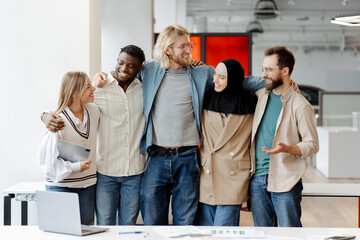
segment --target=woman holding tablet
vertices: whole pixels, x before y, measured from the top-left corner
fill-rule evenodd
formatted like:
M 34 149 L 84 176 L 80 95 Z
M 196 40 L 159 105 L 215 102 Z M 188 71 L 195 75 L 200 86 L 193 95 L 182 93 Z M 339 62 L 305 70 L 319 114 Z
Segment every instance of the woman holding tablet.
M 61 130 L 55 133 L 47 130 L 40 147 L 39 157 L 41 169 L 45 172 L 46 190 L 51 191 L 73 192 L 79 195 L 81 219 L 81 224 L 90 225 L 94 224 L 95 197 L 96 185 L 96 135 L 100 116 L 100 112 L 97 106 L 91 103 L 94 101 L 94 94 L 95 88 L 91 86 L 89 77 L 83 72 L 68 72 L 63 76 L 60 92 L 58 105 L 55 114 L 65 122 L 65 127 Z M 88 159 L 74 162 L 60 158 L 57 146 L 59 139 L 60 139 L 91 149 Z

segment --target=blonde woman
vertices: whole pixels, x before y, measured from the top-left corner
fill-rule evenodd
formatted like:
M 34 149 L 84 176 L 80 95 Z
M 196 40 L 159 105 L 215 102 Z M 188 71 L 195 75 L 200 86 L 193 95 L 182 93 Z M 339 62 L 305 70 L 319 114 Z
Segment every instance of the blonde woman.
M 40 147 L 39 157 L 41 169 L 45 172 L 46 188 L 47 191 L 73 192 L 79 195 L 81 218 L 81 224 L 90 225 L 94 224 L 95 195 L 96 187 L 96 135 L 100 114 L 98 107 L 92 103 L 94 100 L 94 94 L 95 88 L 91 86 L 89 78 L 86 73 L 80 72 L 68 72 L 63 77 L 60 91 L 58 107 L 55 112 L 57 117 L 62 119 L 66 126 L 61 130 L 55 133 L 47 130 Z M 89 158 L 75 163 L 59 158 L 59 153 L 57 147 L 58 139 L 62 139 L 91 149 Z

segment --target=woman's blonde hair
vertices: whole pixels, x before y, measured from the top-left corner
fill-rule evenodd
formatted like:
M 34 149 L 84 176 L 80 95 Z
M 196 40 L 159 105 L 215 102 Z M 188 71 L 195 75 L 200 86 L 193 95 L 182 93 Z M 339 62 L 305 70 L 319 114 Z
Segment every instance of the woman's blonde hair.
M 87 81 L 88 75 L 84 72 L 68 72 L 63 76 L 59 95 L 59 99 L 57 108 L 55 112 L 57 114 L 61 113 L 64 109 L 72 103 L 73 99 L 73 94 L 77 93 L 81 96 L 82 94 L 85 90 L 87 86 Z
M 173 24 L 165 28 L 159 35 L 155 44 L 153 52 L 154 59 L 160 64 L 160 67 L 166 69 L 170 67 L 169 57 L 168 56 L 165 52 L 166 48 L 175 42 L 181 37 L 184 35 L 188 35 L 189 37 L 190 33 L 187 30 L 187 29 L 177 24 Z

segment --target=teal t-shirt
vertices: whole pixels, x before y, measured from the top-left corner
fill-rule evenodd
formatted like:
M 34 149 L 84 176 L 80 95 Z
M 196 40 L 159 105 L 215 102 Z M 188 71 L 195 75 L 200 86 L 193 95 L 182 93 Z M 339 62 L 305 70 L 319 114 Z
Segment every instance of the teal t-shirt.
M 266 147 L 271 150 L 275 134 L 276 126 L 278 119 L 280 113 L 283 106 L 281 99 L 281 95 L 277 95 L 271 92 L 268 99 L 266 108 L 256 134 L 255 141 L 256 171 L 254 176 L 259 176 L 268 174 L 269 168 L 270 155 L 262 151 L 262 147 Z

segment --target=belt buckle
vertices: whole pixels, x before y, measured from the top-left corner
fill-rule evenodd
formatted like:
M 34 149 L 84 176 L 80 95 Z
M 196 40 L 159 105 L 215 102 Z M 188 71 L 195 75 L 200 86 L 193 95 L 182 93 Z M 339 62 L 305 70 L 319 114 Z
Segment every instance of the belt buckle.
M 168 148 L 166 150 L 166 155 L 169 156 L 173 156 L 177 154 L 177 153 L 176 149 Z

